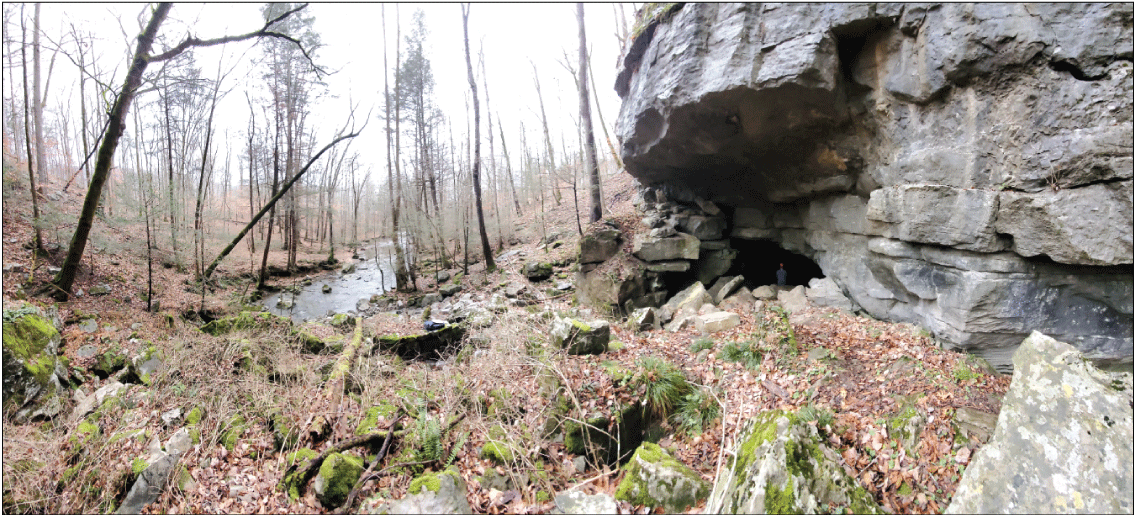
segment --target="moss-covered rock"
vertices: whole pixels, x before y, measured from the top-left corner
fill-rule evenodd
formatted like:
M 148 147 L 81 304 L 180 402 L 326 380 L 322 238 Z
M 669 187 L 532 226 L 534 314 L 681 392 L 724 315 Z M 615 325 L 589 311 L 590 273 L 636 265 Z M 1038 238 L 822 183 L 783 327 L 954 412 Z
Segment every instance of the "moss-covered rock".
M 461 513 L 473 513 L 466 496 L 466 484 L 453 466 L 441 472 L 424 474 L 416 478 L 412 481 L 405 497 L 396 501 L 390 501 L 380 504 L 373 509 L 365 509 L 369 513 L 427 513 L 438 514 Z
M 47 419 L 55 416 L 63 409 L 57 394 L 62 387 L 56 373 L 59 363 L 57 354 L 60 342 L 60 334 L 52 320 L 32 305 L 21 308 L 4 310 L 2 359 L 3 365 L 3 406 L 5 410 L 20 409 L 16 416 L 18 422 L 44 415 Z
M 820 440 L 815 429 L 792 413 L 771 409 L 750 420 L 738 436 L 738 444 L 727 468 L 730 473 L 719 476 L 705 511 L 711 513 L 821 513 L 848 511 L 855 513 L 882 513 L 873 497 L 842 469 L 838 455 Z
M 245 311 L 237 315 L 214 320 L 202 326 L 201 331 L 214 336 L 221 336 L 235 331 L 250 330 L 262 330 L 272 328 L 290 328 L 292 324 L 291 319 L 266 312 L 255 312 Z
M 186 417 L 185 426 L 188 430 L 193 443 L 196 444 L 200 443 L 201 438 L 200 423 L 206 416 L 206 411 L 204 407 L 197 406 L 190 411 Z
M 531 262 L 522 267 L 522 272 L 528 279 L 530 281 L 536 282 L 548 279 L 553 273 L 553 268 L 551 264 L 538 262 Z
M 583 322 L 575 319 L 566 317 L 562 318 L 558 317 L 553 321 L 550 333 L 551 341 L 554 346 L 567 349 L 568 353 L 573 355 L 590 354 L 601 354 L 607 350 L 610 339 L 610 328 L 608 323 L 604 321 Z
M 220 442 L 228 451 L 232 451 L 242 435 L 249 426 L 244 416 L 238 413 L 233 416 L 226 424 L 222 432 Z
M 362 459 L 355 456 L 338 453 L 331 453 L 322 463 L 319 470 L 312 483 L 312 487 L 317 497 L 325 508 L 330 510 L 341 506 L 345 501 L 351 490 L 360 477 L 364 469 Z
M 118 347 L 114 347 L 98 355 L 95 363 L 90 369 L 95 375 L 101 379 L 105 379 L 126 367 L 127 363 L 126 357 Z
M 711 486 L 709 482 L 701 478 L 699 474 L 675 459 L 664 449 L 654 443 L 644 442 L 635 452 L 626 469 L 627 473 L 616 489 L 615 495 L 616 499 L 627 501 L 636 506 L 660 507 L 669 513 L 681 512 L 695 505 L 707 496 Z
M 496 441 L 490 441 L 483 446 L 481 451 L 480 456 L 493 462 L 494 464 L 503 465 L 511 464 L 515 459 L 515 454 L 512 448 L 507 443 Z
M 286 473 L 280 485 L 287 491 L 290 498 L 294 500 L 299 499 L 300 495 L 299 491 L 301 478 L 298 469 L 307 462 L 317 457 L 320 454 L 309 448 L 302 448 L 290 453 L 285 456 L 286 465 L 289 467 L 295 466 L 296 470 Z

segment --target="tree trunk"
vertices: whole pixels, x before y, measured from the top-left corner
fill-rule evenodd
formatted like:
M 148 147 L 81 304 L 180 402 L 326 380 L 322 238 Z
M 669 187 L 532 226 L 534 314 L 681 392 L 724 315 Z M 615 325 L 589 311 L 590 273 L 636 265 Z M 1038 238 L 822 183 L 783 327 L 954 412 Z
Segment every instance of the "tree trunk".
M 586 44 L 583 3 L 577 3 L 577 16 L 579 27 L 579 57 L 580 61 L 579 70 L 579 83 L 580 117 L 584 133 L 585 153 L 585 163 L 590 175 L 591 209 L 590 222 L 594 223 L 602 218 L 602 201 L 600 191 L 600 178 L 589 102 L 588 81 L 588 58 Z
M 503 131 L 503 127 L 500 123 L 498 114 L 498 128 L 502 145 L 502 150 L 504 154 L 504 159 L 506 167 L 507 176 L 516 214 L 518 216 L 522 216 L 521 206 L 517 195 L 509 157 L 505 137 Z
M 36 2 L 33 26 L 33 36 L 32 49 L 33 53 L 34 87 L 32 92 L 33 98 L 33 110 L 35 134 L 36 160 L 37 175 L 39 180 L 39 186 L 42 190 L 43 185 L 47 180 L 43 134 L 43 103 L 41 97 L 40 31 L 40 18 L 41 4 Z
M 532 64 L 535 86 L 537 91 L 545 139 L 547 156 L 549 161 L 549 169 L 550 173 L 555 173 L 556 167 L 555 162 L 553 145 L 550 138 L 550 132 L 548 126 L 540 85 L 538 78 L 538 74 L 534 62 Z M 553 195 L 557 206 L 560 205 L 561 198 L 557 184 L 553 183 Z
M 478 223 L 478 228 L 486 264 L 486 272 L 490 272 L 496 269 L 484 221 L 481 186 L 480 181 L 480 153 L 479 100 L 471 62 L 470 51 L 468 39 L 468 20 L 470 5 L 464 3 L 462 8 L 465 50 L 468 74 L 468 79 L 472 93 L 474 110 L 474 157 L 472 163 L 472 175 Z
M 95 168 L 74 235 L 68 249 L 68 254 L 59 273 L 53 282 L 58 289 L 55 297 L 62 302 L 68 299 L 77 273 L 79 264 L 92 227 L 94 215 L 102 193 L 103 187 L 109 175 L 112 158 L 124 129 L 124 118 L 142 81 L 142 76 L 148 63 L 149 52 L 159 27 L 170 11 L 172 4 L 164 3 L 158 5 L 144 31 L 138 38 L 138 45 L 122 88 L 113 105 L 107 130 L 98 154 Z
M 21 29 L 22 37 L 21 56 L 23 60 L 24 116 L 25 139 L 28 161 L 28 172 L 33 211 L 34 245 L 36 252 L 46 255 L 43 243 L 38 202 L 39 190 L 37 189 L 36 176 L 32 167 L 32 158 L 31 137 L 28 131 L 29 126 L 28 91 L 26 47 L 26 33 L 22 5 L 21 8 Z M 36 160 L 37 165 L 41 162 Z

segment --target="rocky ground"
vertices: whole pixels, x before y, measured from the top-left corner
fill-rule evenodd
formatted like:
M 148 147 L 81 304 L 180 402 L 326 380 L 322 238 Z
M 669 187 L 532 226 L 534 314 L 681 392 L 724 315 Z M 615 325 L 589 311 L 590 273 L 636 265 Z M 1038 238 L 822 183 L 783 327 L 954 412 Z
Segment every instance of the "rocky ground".
M 29 294 L 63 256 L 35 261 L 25 244 L 31 240 L 26 191 L 6 185 L 4 208 L 5 372 L 9 366 L 9 325 L 30 317 L 23 300 L 57 314 L 61 385 L 57 406 L 40 416 L 5 405 L 3 504 L 11 512 L 104 512 L 138 506 L 130 489 L 140 481 L 172 478 L 144 512 L 224 512 L 271 513 L 439 509 L 439 502 L 464 511 L 541 513 L 587 501 L 580 510 L 615 508 L 621 513 L 706 510 L 709 484 L 739 462 L 747 422 L 774 408 L 791 414 L 835 454 L 834 462 L 886 512 L 939 513 L 947 506 L 969 459 L 990 435 L 1010 380 L 962 354 L 941 350 L 925 331 L 802 303 L 785 310 L 785 299 L 734 296 L 711 311 L 736 314 L 738 325 L 721 330 L 695 323 L 676 330 L 643 328 L 624 319 L 578 305 L 571 290 L 580 247 L 569 195 L 561 206 L 518 219 L 513 244 L 499 250 L 498 271 L 486 272 L 482 263 L 449 271 L 452 278 L 441 282 L 420 278 L 417 292 L 375 298 L 368 312 L 297 326 L 275 317 L 240 315 L 248 259 L 230 258 L 219 289 L 205 296 L 210 317 L 243 316 L 246 323 L 203 325 L 199 317 L 188 316 L 201 297 L 177 269 L 158 268 L 160 312 L 147 314 L 138 293 L 146 273 L 133 230 L 105 229 L 77 286 L 86 294 L 62 305 Z M 421 334 L 425 318 L 460 320 L 463 333 L 437 360 L 406 360 L 393 352 L 403 336 Z M 641 462 L 678 462 L 693 489 L 688 499 L 664 499 L 635 490 Z M 630 201 L 635 189 L 626 174 L 607 178 L 608 219 L 626 235 L 616 267 L 630 258 L 630 234 L 642 228 Z M 610 337 L 597 354 L 570 355 L 566 350 L 603 326 L 609 324 Z M 460 291 L 423 310 L 420 297 L 455 283 Z M 531 263 L 551 264 L 552 277 L 534 282 L 522 270 Z M 48 206 L 63 211 L 78 209 L 74 194 Z M 322 261 L 326 252 L 312 247 L 301 260 Z

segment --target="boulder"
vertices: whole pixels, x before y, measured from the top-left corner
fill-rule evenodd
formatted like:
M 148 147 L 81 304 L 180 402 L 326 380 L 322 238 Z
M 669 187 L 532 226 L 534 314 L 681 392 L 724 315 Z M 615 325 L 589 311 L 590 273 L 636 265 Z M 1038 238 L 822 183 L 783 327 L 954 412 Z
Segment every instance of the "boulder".
M 472 513 L 473 511 L 466 497 L 466 484 L 456 469 L 452 467 L 440 472 L 425 474 L 414 479 L 410 485 L 406 496 L 399 500 L 385 501 L 378 495 L 363 502 L 361 513 L 372 514 L 453 514 Z
M 777 294 L 777 299 L 781 304 L 784 309 L 791 313 L 799 313 L 808 307 L 808 301 L 805 294 L 805 287 L 801 285 L 789 290 L 780 290 Z
M 527 277 L 529 281 L 535 282 L 545 280 L 552 276 L 553 270 L 552 265 L 547 263 L 531 262 L 522 267 L 522 273 Z
M 342 505 L 364 470 L 362 459 L 355 456 L 338 453 L 333 453 L 325 458 L 312 482 L 312 489 L 325 509 L 332 510 Z
M 2 363 L 3 367 L 3 407 L 5 411 L 17 410 L 14 421 L 23 422 L 35 419 L 54 418 L 62 411 L 62 402 L 59 397 L 63 387 L 61 381 L 65 381 L 69 374 L 60 360 L 58 353 L 61 337 L 53 317 L 30 305 L 17 308 L 4 310 Z
M 777 298 L 778 290 L 775 286 L 769 285 L 759 286 L 759 287 L 752 291 L 753 297 L 760 300 L 771 300 Z
M 610 338 L 610 327 L 606 321 L 596 320 L 585 323 L 571 318 L 562 318 L 558 317 L 553 321 L 550 333 L 551 342 L 554 347 L 567 349 L 569 354 L 573 355 L 590 354 L 600 354 L 606 351 Z
M 1009 512 L 1082 512 L 1087 513 L 1132 512 L 1134 468 L 1130 459 L 1135 449 L 1133 445 L 1132 372 L 1104 372 L 1093 365 L 1074 347 L 1034 331 L 1014 353 L 1014 371 L 1011 387 L 1003 399 L 995 430 L 989 441 L 977 451 L 961 480 L 946 513 Z
M 550 513 L 583 515 L 596 514 L 616 514 L 618 511 L 615 498 L 606 494 L 589 495 L 577 490 L 572 490 L 556 494 L 554 499 L 555 507 Z
M 770 410 L 759 414 L 748 422 L 738 435 L 733 457 L 722 467 L 704 511 L 708 513 L 807 513 L 826 512 L 883 513 L 874 499 L 855 479 L 844 472 L 838 453 L 827 446 L 819 437 L 815 428 L 791 413 L 778 410 Z
M 111 293 L 111 287 L 107 284 L 101 284 L 93 286 L 89 289 L 89 293 L 93 296 L 103 296 L 107 295 Z
M 450 280 L 451 276 L 448 271 L 443 270 L 437 272 L 435 276 L 436 281 L 440 284 Z
M 357 269 L 356 263 L 350 263 L 345 265 L 341 269 L 341 274 L 345 275 L 355 273 Z
M 635 235 L 633 242 L 633 254 L 642 260 L 651 262 L 658 261 L 667 261 L 681 259 L 693 260 L 698 259 L 700 243 L 697 237 L 683 233 L 678 233 L 672 237 L 653 237 L 639 233 Z
M 709 334 L 737 327 L 740 323 L 740 317 L 735 313 L 724 311 L 711 313 L 698 316 L 695 320 L 695 328 L 704 334 Z
M 333 289 L 331 285 L 327 284 L 324 284 L 321 289 L 321 290 L 323 294 L 327 294 L 331 293 Z
M 644 442 L 635 452 L 626 468 L 626 474 L 616 489 L 615 498 L 636 505 L 641 505 L 653 508 L 661 508 L 668 513 L 682 512 L 696 505 L 708 496 L 711 485 L 696 472 L 677 460 L 664 449 L 651 442 Z
M 628 319 L 631 327 L 639 331 L 656 330 L 660 328 L 660 322 L 654 307 L 645 307 L 634 310 Z
M 462 291 L 463 287 L 459 284 L 449 284 L 439 288 L 439 293 L 445 298 L 451 297 Z
M 823 278 L 814 278 L 809 281 L 808 287 L 805 292 L 808 302 L 815 306 L 824 307 L 833 307 L 845 311 L 853 311 L 853 305 L 849 299 L 844 295 L 838 284 L 830 277 Z
M 708 291 L 709 294 L 715 304 L 719 304 L 727 297 L 739 288 L 744 283 L 744 276 L 739 275 L 737 276 L 723 276 L 718 279 Z
M 584 235 L 580 240 L 580 256 L 579 261 L 581 264 L 592 263 L 601 263 L 613 257 L 618 251 L 621 245 L 621 232 L 614 229 L 602 229 Z
M 708 302 L 712 304 L 713 300 L 701 282 L 696 282 L 674 295 L 671 299 L 664 304 L 661 309 L 662 320 L 669 320 L 675 314 L 685 308 L 695 311 Z

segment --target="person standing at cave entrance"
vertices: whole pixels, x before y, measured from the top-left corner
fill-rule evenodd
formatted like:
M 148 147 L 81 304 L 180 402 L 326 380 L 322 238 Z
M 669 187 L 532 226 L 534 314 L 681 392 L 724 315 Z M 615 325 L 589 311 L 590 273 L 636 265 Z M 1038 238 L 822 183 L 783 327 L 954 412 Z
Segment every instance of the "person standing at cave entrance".
M 777 283 L 780 287 L 786 285 L 787 272 L 784 268 L 784 264 L 780 262 L 780 268 L 776 271 Z

